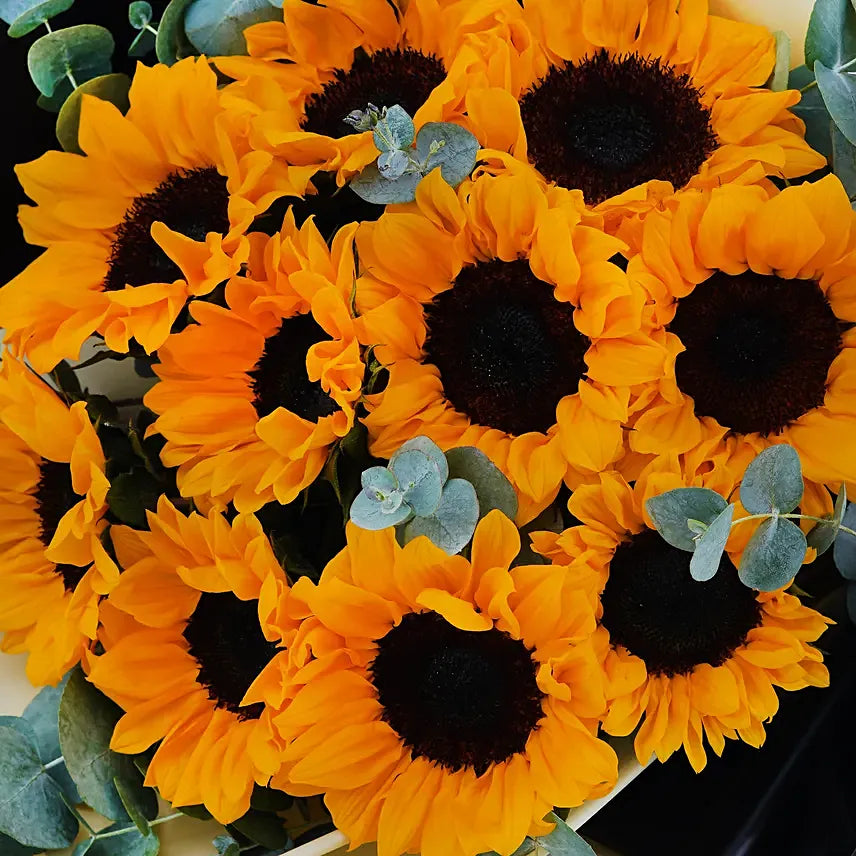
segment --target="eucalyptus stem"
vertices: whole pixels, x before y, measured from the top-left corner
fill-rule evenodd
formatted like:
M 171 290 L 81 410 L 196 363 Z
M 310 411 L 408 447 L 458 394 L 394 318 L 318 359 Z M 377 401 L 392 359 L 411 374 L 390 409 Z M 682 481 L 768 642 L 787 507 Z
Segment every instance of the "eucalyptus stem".
M 72 85 L 75 90 L 79 88 L 79 85 L 76 80 L 71 70 L 67 68 L 65 75 Z
M 64 763 L 64 758 L 61 756 L 59 757 L 44 765 L 43 766 L 43 770 L 47 771 L 56 767 Z
M 125 835 L 137 829 L 136 825 L 132 825 L 125 828 L 102 833 L 93 833 L 94 839 L 103 839 Z M 174 820 L 183 816 L 181 812 L 174 813 L 154 820 L 149 822 L 149 826 L 152 827 Z
M 801 94 L 806 92 L 817 86 L 817 81 L 813 80 L 805 86 L 800 89 L 799 91 Z
M 778 517 L 789 519 L 803 519 L 823 523 L 827 523 L 831 522 L 829 518 L 822 518 L 814 516 L 794 513 L 788 513 L 784 514 L 779 514 Z M 773 515 L 766 513 L 745 516 L 733 521 L 731 525 L 733 527 L 741 523 L 753 520 L 771 518 Z M 839 530 L 851 535 L 856 536 L 856 531 L 845 526 L 839 525 Z
M 158 35 L 158 29 L 154 27 L 150 24 L 146 24 L 144 28 L 145 30 L 150 32 L 151 33 L 156 36 Z
M 42 22 L 50 35 L 53 31 L 47 19 L 46 19 Z
M 856 65 L 856 57 L 855 57 L 843 65 L 836 68 L 837 73 L 838 72 L 844 71 Z

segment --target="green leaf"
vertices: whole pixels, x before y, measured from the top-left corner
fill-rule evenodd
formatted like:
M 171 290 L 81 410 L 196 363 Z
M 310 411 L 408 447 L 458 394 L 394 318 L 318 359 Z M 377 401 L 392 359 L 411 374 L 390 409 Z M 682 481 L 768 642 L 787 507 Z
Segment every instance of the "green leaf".
M 856 14 L 850 0 L 816 0 L 809 21 L 804 44 L 806 63 L 811 68 L 817 60 L 829 68 L 835 69 L 856 56 Z
M 382 502 L 386 495 L 398 489 L 399 485 L 396 476 L 386 467 L 376 466 L 368 469 L 362 473 L 361 478 L 362 488 L 371 499 L 376 502 Z
M 73 850 L 72 856 L 85 856 L 89 851 L 94 843 L 94 838 L 90 837 L 78 843 Z
M 730 532 L 735 506 L 731 504 L 716 517 L 703 534 L 698 539 L 690 561 L 690 573 L 694 580 L 702 582 L 710 580 L 717 573 Z
M 84 394 L 76 373 L 72 368 L 68 361 L 62 360 L 50 373 L 51 380 L 68 403 L 72 403 L 83 399 Z
M 170 66 L 181 59 L 198 53 L 189 40 L 185 31 L 185 13 L 194 0 L 171 0 L 164 12 L 158 25 L 158 32 L 156 40 L 156 53 L 158 61 Z
M 404 539 L 406 543 L 422 535 L 426 536 L 449 555 L 453 555 L 461 551 L 470 541 L 474 533 L 479 517 L 479 505 L 475 489 L 467 480 L 453 478 L 448 481 L 444 487 L 439 505 L 435 513 L 429 517 L 415 517 L 404 527 Z
M 191 805 L 189 806 L 174 806 L 175 810 L 194 819 L 203 821 L 212 820 L 213 817 L 209 811 L 202 805 Z
M 380 172 L 376 162 L 366 166 L 355 179 L 351 181 L 349 186 L 360 198 L 373 204 L 384 205 L 412 201 L 415 197 L 416 188 L 422 177 L 419 173 L 407 173 L 395 179 L 387 179 Z
M 541 848 L 546 849 L 550 856 L 596 856 L 595 852 L 581 836 L 577 833 L 563 820 L 552 812 L 544 819 L 556 823 L 554 831 L 545 836 L 540 836 L 535 839 Z
M 87 412 L 91 421 L 100 425 L 107 423 L 116 423 L 119 419 L 119 414 L 118 409 L 108 397 L 104 395 L 88 395 L 86 398 L 86 404 Z
M 39 95 L 36 103 L 39 108 L 52 113 L 58 114 L 62 106 L 74 90 L 70 80 L 65 78 L 58 83 L 52 96 Z
M 486 516 L 492 509 L 498 509 L 513 521 L 517 517 L 518 507 L 518 498 L 511 483 L 498 467 L 480 450 L 475 447 L 458 447 L 448 451 L 446 455 L 450 477 L 468 481 L 473 485 L 478 499 L 480 518 Z
M 747 467 L 740 486 L 740 499 L 745 509 L 751 514 L 769 514 L 774 512 L 789 513 L 799 505 L 803 495 L 804 487 L 799 456 L 794 448 L 785 444 L 769 447 L 761 452 Z
M 672 490 L 648 499 L 646 503 L 646 509 L 660 535 L 672 546 L 690 552 L 695 551 L 696 543 L 688 524 L 689 519 L 702 522 L 709 525 L 728 507 L 727 501 L 710 489 L 694 487 L 687 487 Z
M 43 849 L 59 849 L 69 846 L 78 832 L 78 823 L 64 802 L 60 788 L 44 769 L 35 744 L 18 729 L 0 725 L 0 831 L 22 845 Z
M 746 586 L 761 591 L 774 591 L 789 584 L 801 567 L 806 551 L 806 538 L 800 528 L 786 518 L 774 517 L 762 522 L 748 543 L 743 555 L 739 570 L 739 577 Z
M 141 836 L 147 836 L 151 829 L 147 820 L 141 812 L 136 800 L 135 794 L 130 791 L 121 778 L 113 778 L 113 784 L 125 810 Z M 156 808 L 155 815 L 158 813 Z
M 816 549 L 818 555 L 825 553 L 833 544 L 838 534 L 847 506 L 846 484 L 842 483 L 834 505 L 833 513 L 826 522 L 817 523 L 810 531 L 807 536 L 807 545 Z
M 449 468 L 446 456 L 439 447 L 430 438 L 420 435 L 405 442 L 392 456 L 390 460 L 390 466 L 395 461 L 398 456 L 406 452 L 414 450 L 421 452 L 429 458 L 435 466 L 440 474 L 441 478 L 444 483 L 449 477 Z
M 71 673 L 69 671 L 56 687 L 48 686 L 39 691 L 23 712 L 22 717 L 34 730 L 36 737 L 36 744 L 39 756 L 43 764 L 47 764 L 62 756 L 58 728 L 58 711 L 61 697 Z M 66 796 L 70 804 L 75 805 L 82 801 L 75 785 L 63 763 L 50 769 L 48 773 L 58 784 Z
M 809 145 L 828 159 L 832 158 L 831 128 L 834 127 L 825 103 L 818 87 L 815 86 L 801 93 L 801 101 L 790 110 L 804 122 L 806 127 L 805 138 Z M 810 69 L 803 65 L 791 71 L 787 88 L 801 90 L 816 80 L 814 72 Z
M 102 838 L 96 837 L 86 852 L 87 856 L 157 856 L 160 848 L 159 839 L 152 829 L 144 837 L 133 824 L 123 823 L 116 823 L 99 832 L 103 833 L 114 832 L 120 830 L 128 830 L 126 834 Z M 76 850 L 74 856 L 78 856 Z
M 115 45 L 112 35 L 103 27 L 90 24 L 81 24 L 47 34 L 36 40 L 30 48 L 27 61 L 31 77 L 41 93 L 47 96 L 52 96 L 58 83 L 69 74 L 73 75 L 78 85 L 92 78 L 107 74 L 111 71 L 111 60 Z
M 239 856 L 240 851 L 240 847 L 237 841 L 229 835 L 225 834 L 217 836 L 212 842 L 218 855 L 219 856 Z
M 135 0 L 129 4 L 128 13 L 129 24 L 135 29 L 142 30 L 151 22 L 153 15 L 153 11 L 151 5 L 145 0 Z
M 423 171 L 425 175 L 439 165 L 444 180 L 452 187 L 456 187 L 471 174 L 474 169 L 479 149 L 479 142 L 472 133 L 460 126 L 449 123 L 432 122 L 424 125 L 416 136 L 416 148 L 418 157 L 425 165 Z M 430 154 L 432 143 L 443 143 L 442 147 L 435 154 Z
M 60 110 L 56 127 L 56 137 L 65 151 L 79 154 L 83 153 L 79 145 L 78 137 L 83 95 L 91 95 L 113 104 L 124 114 L 130 108 L 129 95 L 131 80 L 127 75 L 119 73 L 111 73 L 91 79 L 81 84 L 67 99 Z
M 387 510 L 382 503 L 370 498 L 365 492 L 361 492 L 356 497 L 350 507 L 350 518 L 353 523 L 361 528 L 373 531 L 378 531 L 405 522 L 411 514 L 410 506 L 404 503 L 396 508 Z
M 281 5 L 275 5 L 269 0 L 196 0 L 190 6 L 185 16 L 184 25 L 188 39 L 200 53 L 212 56 L 246 55 L 247 51 L 244 30 L 254 24 L 267 21 L 282 21 L 283 15 Z
M 28 34 L 42 25 L 47 21 L 72 7 L 74 0 L 42 0 L 42 2 L 26 0 L 26 5 L 31 6 L 12 21 L 7 34 L 12 38 L 18 38 Z
M 85 802 L 108 819 L 126 822 L 129 818 L 113 780 L 120 779 L 125 789 L 124 795 L 144 817 L 156 817 L 157 804 L 154 792 L 142 786 L 142 777 L 130 756 L 115 753 L 108 748 L 115 725 L 122 711 L 88 682 L 80 670 L 74 669 L 63 692 L 59 708 L 59 738 L 66 765 Z
M 768 82 L 769 88 L 773 91 L 782 91 L 788 88 L 790 61 L 791 40 L 789 35 L 782 30 L 774 32 L 776 44 L 776 59 L 774 69 Z
M 837 126 L 832 125 L 832 167 L 833 171 L 843 184 L 848 195 L 851 199 L 856 197 L 856 149 L 842 133 Z
M 289 834 L 282 819 L 277 816 L 250 809 L 244 816 L 225 827 L 230 831 L 233 829 L 254 843 L 271 850 L 283 849 L 289 844 L 290 838 Z
M 161 487 L 156 478 L 143 467 L 135 467 L 128 473 L 121 473 L 113 480 L 107 495 L 107 502 L 111 511 L 121 522 L 139 529 L 145 529 L 147 525 L 146 510 L 155 511 L 158 500 L 162 493 Z
M 415 133 L 415 128 L 412 120 L 408 113 L 399 105 L 394 105 L 387 109 L 385 117 L 381 119 L 373 133 L 374 142 L 379 151 L 383 153 L 391 153 L 397 150 L 409 149 L 414 141 Z M 405 155 L 405 166 L 407 160 Z
M 285 811 L 293 805 L 294 801 L 294 797 L 279 790 L 272 788 L 259 785 L 255 785 L 251 797 L 250 804 L 252 808 L 262 812 L 276 812 Z
M 819 61 L 813 65 L 819 89 L 832 120 L 850 142 L 856 144 L 856 80 L 850 73 L 831 70 Z
M 42 851 L 42 848 L 35 848 L 22 845 L 13 839 L 1 833 L 0 834 L 0 853 L 3 856 L 34 856 Z
M 415 449 L 411 449 L 395 455 L 390 462 L 390 468 L 397 479 L 405 500 L 417 516 L 428 517 L 438 509 L 443 491 L 443 481 L 437 468 L 432 459 L 422 452 Z
M 410 164 L 410 161 L 406 153 L 396 149 L 394 150 L 382 152 L 377 161 L 378 170 L 383 177 L 388 180 L 392 180 L 400 178 L 405 172 Z
M 856 581 L 856 536 L 840 531 L 835 541 L 833 551 L 833 558 L 835 565 L 842 577 L 846 579 Z M 850 504 L 843 515 L 842 524 L 851 529 L 856 529 L 856 504 Z

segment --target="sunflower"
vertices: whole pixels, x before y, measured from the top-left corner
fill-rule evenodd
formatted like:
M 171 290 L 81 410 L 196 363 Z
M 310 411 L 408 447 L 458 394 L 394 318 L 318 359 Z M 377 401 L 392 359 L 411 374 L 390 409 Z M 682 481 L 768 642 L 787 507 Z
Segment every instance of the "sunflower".
M 161 740 L 146 773 L 146 784 L 157 788 L 175 806 L 203 804 L 220 823 L 229 823 L 247 812 L 254 783 L 266 785 L 279 766 L 279 745 L 270 721 L 286 702 L 289 684 L 286 646 L 297 625 L 286 616 L 289 593 L 286 578 L 256 517 L 239 514 L 231 524 L 219 513 L 183 515 L 163 496 L 155 513 L 148 512 L 149 533 L 114 526 L 111 536 L 124 572 L 107 600 L 100 637 L 105 653 L 88 658 L 89 680 L 126 711 L 116 726 L 110 746 L 117 752 L 137 754 Z
M 37 205 L 21 207 L 19 216 L 27 241 L 48 249 L 0 292 L 0 324 L 6 328 L 6 341 L 40 371 L 48 371 L 62 358 L 77 358 L 83 342 L 94 333 L 102 335 L 111 349 L 126 353 L 133 338 L 150 353 L 161 345 L 188 299 L 210 293 L 217 285 L 237 272 L 249 253 L 244 231 L 270 202 L 297 181 L 291 192 L 302 192 L 306 186 L 263 153 L 249 151 L 248 144 L 226 120 L 221 107 L 216 75 L 205 60 L 189 58 L 172 66 L 138 67 L 130 92 L 130 109 L 124 118 L 116 107 L 98 98 L 83 96 L 79 141 L 86 156 L 52 151 L 16 170 L 24 190 Z
M 508 56 L 509 79 L 516 83 L 470 90 L 466 102 L 470 124 L 485 147 L 512 153 L 517 159 L 532 166 L 548 182 L 582 190 L 587 201 L 608 215 L 610 222 L 630 212 L 645 209 L 682 187 L 714 187 L 726 182 L 755 183 L 769 175 L 792 178 L 825 166 L 825 159 L 805 144 L 803 123 L 788 110 L 800 100 L 799 92 L 760 90 L 774 68 L 775 48 L 773 36 L 763 28 L 708 15 L 707 0 L 638 0 L 616 3 L 591 0 L 523 0 L 523 14 L 528 32 L 526 54 Z
M 311 219 L 298 230 L 290 213 L 281 232 L 265 242 L 256 241 L 246 275 L 230 279 L 225 292 L 227 308 L 197 301 L 190 309 L 196 323 L 169 337 L 159 352 L 160 364 L 155 368 L 160 380 L 145 397 L 146 404 L 160 416 L 151 429 L 167 438 L 161 457 L 167 466 L 178 467 L 178 484 L 183 496 L 209 499 L 221 507 L 233 500 L 238 511 L 253 512 L 269 501 L 289 503 L 320 474 L 333 444 L 350 430 L 354 422 L 354 406 L 361 393 L 364 369 L 349 307 L 355 279 L 353 241 L 356 224 L 341 229 L 329 249 Z
M 635 749 L 639 762 L 645 764 L 654 752 L 662 761 L 682 747 L 697 773 L 706 765 L 703 736 L 718 756 L 723 752 L 725 738 L 738 739 L 758 748 L 765 739 L 764 723 L 778 711 L 777 687 L 789 690 L 828 685 L 829 679 L 820 651 L 811 645 L 832 622 L 783 590 L 767 593 L 754 591 L 740 583 L 735 566 L 742 539 L 731 538 L 716 575 L 708 582 L 695 582 L 689 572 L 690 554 L 671 546 L 653 530 L 643 509 L 646 496 L 686 483 L 684 475 L 659 473 L 653 480 L 643 476 L 632 489 L 617 473 L 602 473 L 598 484 L 581 486 L 572 496 L 567 507 L 582 524 L 560 534 L 534 533 L 533 545 L 558 565 L 564 564 L 576 584 L 598 598 L 599 625 L 593 641 L 608 677 L 609 710 L 602 724 L 609 734 L 625 736 L 636 730 Z
M 83 402 L 68 407 L 48 386 L 20 362 L 5 353 L 0 364 L 0 460 L 5 483 L 0 493 L 0 519 L 3 523 L 0 539 L 0 629 L 5 633 L 1 649 L 15 653 L 28 651 L 27 674 L 33 685 L 55 684 L 80 658 L 96 637 L 100 596 L 108 592 L 120 573 L 102 546 L 101 537 L 106 527 L 106 496 L 109 488 L 101 446 Z
M 370 132 L 358 133 L 342 120 L 349 114 L 372 103 L 382 106 L 402 105 L 414 119 L 417 128 L 430 121 L 452 121 L 466 126 L 465 99 L 468 89 L 505 80 L 504 65 L 498 58 L 511 51 L 512 34 L 521 29 L 523 11 L 515 0 L 412 0 L 408 3 L 367 0 L 357 3 L 334 0 L 318 6 L 298 0 L 284 0 L 282 22 L 263 22 L 245 31 L 250 56 L 216 58 L 218 68 L 236 81 L 224 90 L 224 104 L 259 151 L 269 152 L 292 169 L 305 169 L 313 178 L 302 201 L 294 206 L 330 226 L 329 233 L 348 222 L 377 219 L 384 208 L 361 201 L 344 183 L 379 156 Z M 493 36 L 488 42 L 474 42 L 479 33 Z
M 411 436 L 427 435 L 444 449 L 461 444 L 477 445 L 506 473 L 520 495 L 520 521 L 529 520 L 553 500 L 563 479 L 572 485 L 615 462 L 625 450 L 621 423 L 628 417 L 629 386 L 661 375 L 665 352 L 643 329 L 643 292 L 609 259 L 624 246 L 599 228 L 599 218 L 586 213 L 579 194 L 556 189 L 546 192 L 532 175 L 481 176 L 453 191 L 435 171 L 420 183 L 415 203 L 390 210 L 375 223 L 363 224 L 356 238 L 364 274 L 357 288 L 358 334 L 389 370 L 389 383 L 384 392 L 369 397 L 367 424 L 373 454 L 386 458 Z
M 493 850 L 508 856 L 530 831 L 545 832 L 542 818 L 554 805 L 572 806 L 609 791 L 617 777 L 617 758 L 609 745 L 597 738 L 597 717 L 604 711 L 603 678 L 589 641 L 595 618 L 588 597 L 566 583 L 565 569 L 542 565 L 507 569 L 521 546 L 516 526 L 496 510 L 481 520 L 474 537 L 471 561 L 461 556 L 449 556 L 422 537 L 400 548 L 392 531 L 368 532 L 348 524 L 348 546 L 327 566 L 317 588 L 304 578 L 294 586 L 313 611 L 309 621 L 313 634 L 322 626 L 330 636 L 316 670 L 275 723 L 288 743 L 282 755 L 285 764 L 273 783 L 292 793 L 326 792 L 325 802 L 352 847 L 376 839 L 380 856 L 417 852 L 427 856 L 446 856 L 450 851 L 467 856 Z
M 740 461 L 774 443 L 788 443 L 798 450 L 807 479 L 835 490 L 842 481 L 856 482 L 856 456 L 851 439 L 856 435 L 856 398 L 852 379 L 856 370 L 856 216 L 838 179 L 830 176 L 818 182 L 789 188 L 771 198 L 760 188 L 731 186 L 708 192 L 685 192 L 668 209 L 626 222 L 620 233 L 630 243 L 628 276 L 648 290 L 657 328 L 652 335 L 666 347 L 669 357 L 663 377 L 634 391 L 629 446 L 642 455 L 681 454 L 705 444 L 710 455 L 730 444 Z

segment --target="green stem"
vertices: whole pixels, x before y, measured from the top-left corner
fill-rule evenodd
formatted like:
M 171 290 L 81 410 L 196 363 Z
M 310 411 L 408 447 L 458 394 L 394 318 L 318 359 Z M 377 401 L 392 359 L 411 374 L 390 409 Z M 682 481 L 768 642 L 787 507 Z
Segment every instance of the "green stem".
M 66 77 L 71 83 L 75 91 L 79 86 L 73 74 L 70 69 L 66 69 Z
M 130 354 L 119 354 L 108 350 L 98 352 L 88 359 L 76 365 L 71 366 L 72 370 L 76 371 L 84 369 L 110 359 L 119 361 L 129 358 Z
M 855 57 L 849 61 L 842 66 L 838 66 L 835 70 L 838 72 L 844 71 L 850 68 L 856 64 L 856 57 Z
M 103 833 L 94 833 L 94 839 L 103 839 L 125 835 L 137 829 L 136 825 L 132 825 L 125 828 Z M 148 826 L 153 827 L 173 820 L 184 816 L 180 811 L 160 818 L 150 821 Z
M 44 765 L 43 768 L 46 772 L 47 771 L 54 768 L 64 763 L 64 758 L 61 756 Z
M 158 33 L 158 29 L 154 27 L 149 24 L 146 24 L 144 28 L 146 30 L 150 32 L 157 37 Z
M 44 20 L 43 23 L 49 34 L 53 33 L 53 31 L 50 25 L 48 20 Z
M 822 518 L 814 516 L 794 513 L 779 514 L 778 517 L 789 519 L 803 519 L 823 523 L 827 523 L 831 522 L 829 518 Z M 732 527 L 744 522 L 759 519 L 767 519 L 773 516 L 768 513 L 749 515 L 732 521 Z M 856 531 L 840 524 L 838 530 L 851 535 L 856 536 Z
M 818 85 L 815 79 L 799 90 L 800 93 L 805 93 Z

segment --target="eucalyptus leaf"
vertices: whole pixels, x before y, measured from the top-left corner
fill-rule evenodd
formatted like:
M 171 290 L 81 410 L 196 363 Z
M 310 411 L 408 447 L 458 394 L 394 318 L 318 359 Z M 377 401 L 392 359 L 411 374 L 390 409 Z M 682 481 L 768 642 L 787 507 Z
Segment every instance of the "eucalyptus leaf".
M 6 18 L 6 14 L 0 14 L 2 18 L 11 24 L 7 34 L 12 38 L 18 38 L 28 34 L 42 25 L 47 21 L 71 8 L 75 0 L 24 0 L 24 2 L 3 3 L 0 7 L 0 13 L 7 8 L 26 8 L 10 21 Z
M 773 91 L 782 91 L 788 89 L 788 84 L 790 61 L 791 40 L 789 35 L 785 32 L 780 30 L 774 33 L 776 45 L 776 57 L 774 69 L 768 82 L 769 88 Z
M 121 473 L 113 479 L 107 495 L 107 502 L 110 510 L 121 522 L 139 529 L 144 529 L 147 525 L 146 510 L 155 511 L 162 492 L 161 487 L 157 479 L 143 467 L 136 466 L 129 473 Z
M 64 77 L 57 85 L 52 96 L 50 97 L 40 94 L 37 99 L 37 106 L 47 112 L 58 113 L 68 97 L 71 95 L 74 90 L 70 80 Z
M 363 472 L 361 476 L 361 484 L 363 489 L 371 500 L 378 502 L 382 501 L 385 496 L 398 488 L 399 484 L 397 479 L 391 470 L 386 467 L 377 466 L 368 469 Z
M 19 843 L 13 839 L 1 833 L 0 834 L 0 853 L 3 856 L 34 856 L 42 851 L 42 848 L 38 848 L 28 847 Z
M 52 96 L 58 83 L 71 74 L 79 85 L 89 79 L 111 73 L 111 60 L 115 46 L 112 35 L 103 27 L 90 24 L 82 24 L 46 34 L 35 41 L 29 49 L 27 60 L 29 72 L 39 91 L 46 96 Z
M 801 93 L 801 101 L 790 109 L 805 123 L 805 139 L 810 146 L 828 159 L 832 158 L 831 130 L 834 126 L 818 86 L 812 86 Z M 803 65 L 791 71 L 787 88 L 801 90 L 815 82 L 816 78 L 812 70 Z
M 828 521 L 817 523 L 807 535 L 807 545 L 815 549 L 818 555 L 822 555 L 833 545 L 839 530 L 847 505 L 846 485 L 842 483 L 834 505 L 833 512 Z
M 804 487 L 799 456 L 794 448 L 785 444 L 772 446 L 762 451 L 747 467 L 740 486 L 740 499 L 745 509 L 751 514 L 789 513 L 798 506 L 803 496 Z
M 279 790 L 273 788 L 262 786 L 258 784 L 254 786 L 250 803 L 251 808 L 264 812 L 278 812 L 288 810 L 294 803 L 294 797 Z
M 380 172 L 376 162 L 366 166 L 355 179 L 351 181 L 349 186 L 360 198 L 374 204 L 383 205 L 413 201 L 415 197 L 416 188 L 422 177 L 419 173 L 407 173 L 395 179 L 387 179 Z
M 228 834 L 225 834 L 214 837 L 213 844 L 218 856 L 239 856 L 240 850 L 240 846 L 238 842 Z
M 405 172 L 410 164 L 410 160 L 405 152 L 396 149 L 382 152 L 377 161 L 378 168 L 381 175 L 388 180 L 396 179 L 402 176 Z
M 444 484 L 449 477 L 449 467 L 446 456 L 437 444 L 428 437 L 420 435 L 405 442 L 392 456 L 390 460 L 391 467 L 398 456 L 406 452 L 415 450 L 421 452 L 429 458 L 435 466 Z
M 832 148 L 832 169 L 843 185 L 848 195 L 852 200 L 856 195 L 856 148 L 841 132 L 837 126 L 833 125 L 831 130 Z
M 387 109 L 385 117 L 381 119 L 373 133 L 374 142 L 379 151 L 383 153 L 393 152 L 397 150 L 409 149 L 414 141 L 415 129 L 413 122 L 406 110 L 399 105 L 393 105 Z
M 70 845 L 78 833 L 78 823 L 64 802 L 61 790 L 54 780 L 44 769 L 35 744 L 19 729 L 2 724 L 0 728 L 0 833 L 8 836 L 24 846 L 42 849 L 60 849 Z
M 61 756 L 58 727 L 58 712 L 61 697 L 71 673 L 69 671 L 56 687 L 48 686 L 41 689 L 22 713 L 22 719 L 29 723 L 35 732 L 38 754 L 43 764 L 48 764 Z M 48 773 L 59 785 L 70 804 L 75 805 L 82 801 L 75 785 L 64 763 L 51 768 Z
M 730 532 L 735 506 L 731 504 L 717 516 L 704 533 L 700 535 L 690 561 L 690 573 L 694 580 L 702 582 L 712 579 L 718 571 L 723 554 Z
M 535 839 L 540 847 L 544 848 L 551 856 L 596 856 L 595 852 L 582 837 L 552 811 L 545 819 L 556 824 L 554 831 L 545 836 L 540 836 Z
M 833 558 L 835 565 L 842 577 L 848 580 L 856 581 L 856 536 L 840 530 L 833 546 Z M 856 504 L 850 504 L 843 515 L 842 524 L 848 528 L 856 530 Z
M 360 492 L 356 497 L 350 507 L 350 518 L 353 523 L 361 528 L 373 531 L 377 531 L 401 524 L 411 516 L 411 508 L 406 504 L 400 505 L 397 509 L 389 511 L 384 510 L 381 503 L 368 497 L 365 492 Z
M 255 24 L 268 21 L 283 21 L 282 7 L 267 0 L 193 0 L 184 18 L 184 29 L 188 39 L 199 52 L 211 56 L 223 56 L 246 55 L 247 47 L 243 31 Z
M 452 187 L 456 187 L 471 174 L 474 169 L 479 149 L 479 144 L 473 133 L 455 124 L 431 122 L 424 125 L 416 136 L 416 150 L 419 159 L 424 165 L 422 174 L 426 174 L 440 165 L 443 179 Z M 437 142 L 444 145 L 431 155 L 431 146 Z
M 800 528 L 786 518 L 773 517 L 762 522 L 748 543 L 744 551 L 739 570 L 739 576 L 744 585 L 760 591 L 773 591 L 788 585 L 799 570 L 805 557 L 806 545 L 806 538 Z
M 68 770 L 85 802 L 101 814 L 112 820 L 127 821 L 129 817 L 114 783 L 114 779 L 120 779 L 124 787 L 124 798 L 133 804 L 138 812 L 146 818 L 155 818 L 157 813 L 157 803 L 153 790 L 143 787 L 142 777 L 130 756 L 118 754 L 110 750 L 109 746 L 115 725 L 122 713 L 120 709 L 88 682 L 80 670 L 74 669 L 63 692 L 59 708 L 59 740 Z
M 94 78 L 83 83 L 72 93 L 62 106 L 57 120 L 56 131 L 57 138 L 65 151 L 82 154 L 78 139 L 79 126 L 83 95 L 89 95 L 114 104 L 123 114 L 130 108 L 129 95 L 131 80 L 127 75 L 119 73 L 111 73 Z
M 120 778 L 113 778 L 113 784 L 120 799 L 129 817 L 139 832 L 141 836 L 147 836 L 151 829 L 147 819 L 143 815 L 139 809 L 134 795 Z
M 185 14 L 188 8 L 196 0 L 171 0 L 164 12 L 158 25 L 156 43 L 156 54 L 158 61 L 169 66 L 183 58 L 197 54 L 196 50 L 188 38 L 185 29 Z
M 449 450 L 446 454 L 450 477 L 468 481 L 473 485 L 478 499 L 480 518 L 486 516 L 491 510 L 498 509 L 512 521 L 516 518 L 518 510 L 518 498 L 513 486 L 504 474 L 482 451 L 475 447 L 457 447 Z
M 422 452 L 414 449 L 398 453 L 390 462 L 390 468 L 397 479 L 405 500 L 417 516 L 426 517 L 432 514 L 438 509 L 443 491 L 443 481 L 437 468 L 432 459 Z
M 807 29 L 804 47 L 806 63 L 810 68 L 818 60 L 829 68 L 835 69 L 856 56 L 856 11 L 849 0 L 815 0 Z
M 691 519 L 710 525 L 728 506 L 727 501 L 714 491 L 706 488 L 687 487 L 678 488 L 650 498 L 646 501 L 646 509 L 660 535 L 672 546 L 690 552 L 695 551 L 696 543 L 687 521 Z
M 116 823 L 100 831 L 104 834 L 121 830 L 127 830 L 124 834 L 101 838 L 97 836 L 86 852 L 88 856 L 157 856 L 160 848 L 160 843 L 155 831 L 151 830 L 143 836 L 133 824 L 123 823 Z
M 276 815 L 257 811 L 250 809 L 245 815 L 227 826 L 228 831 L 233 829 L 254 843 L 271 850 L 280 850 L 288 846 L 290 839 L 288 831 L 282 819 Z
M 479 503 L 473 485 L 462 479 L 452 478 L 444 486 L 440 502 L 434 514 L 429 517 L 414 517 L 404 528 L 404 539 L 406 543 L 422 535 L 426 536 L 436 545 L 450 555 L 460 552 L 470 541 L 474 533 L 479 517 Z
M 814 65 L 814 69 L 819 89 L 832 120 L 842 133 L 851 143 L 856 144 L 856 77 L 849 73 L 831 70 L 818 60 Z
M 153 15 L 153 11 L 151 5 L 145 0 L 135 0 L 129 4 L 128 13 L 129 24 L 135 29 L 142 30 L 151 22 Z

